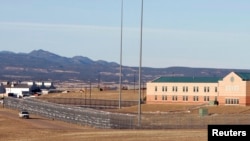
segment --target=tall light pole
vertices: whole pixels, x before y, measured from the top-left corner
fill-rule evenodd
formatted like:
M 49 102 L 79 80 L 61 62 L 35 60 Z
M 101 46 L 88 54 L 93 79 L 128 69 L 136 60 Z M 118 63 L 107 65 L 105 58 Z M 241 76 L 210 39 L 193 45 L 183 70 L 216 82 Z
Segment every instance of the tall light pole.
M 141 29 L 140 36 L 140 54 L 139 69 L 139 89 L 138 104 L 138 126 L 142 125 L 141 124 L 141 74 L 142 58 L 142 31 L 143 27 L 142 29 L 143 25 L 143 0 L 141 2 L 141 27 L 140 31 Z
M 134 95 L 135 93 L 135 71 L 134 73 Z
M 87 91 L 87 87 L 85 85 L 85 107 L 87 105 L 86 102 L 86 97 Z
M 120 83 L 119 90 L 119 110 L 121 107 L 121 97 L 122 93 L 121 95 L 122 91 L 122 42 L 123 28 L 123 0 L 121 0 L 121 32 L 120 47 L 120 74 L 119 85 Z
M 100 91 L 100 71 L 98 74 L 98 91 Z
M 91 79 L 89 82 L 89 90 L 90 88 L 89 92 L 90 104 L 91 107 L 91 86 L 92 88 L 91 83 Z

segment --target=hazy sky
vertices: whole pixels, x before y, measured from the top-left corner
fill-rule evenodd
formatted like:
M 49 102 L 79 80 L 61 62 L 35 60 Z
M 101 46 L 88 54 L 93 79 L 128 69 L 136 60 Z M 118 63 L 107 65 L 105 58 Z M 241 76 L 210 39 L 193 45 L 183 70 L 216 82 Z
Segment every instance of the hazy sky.
M 143 27 L 142 62 L 142 66 L 162 68 L 174 66 L 196 67 L 217 68 L 250 69 L 250 0 L 144 0 Z M 34 50 L 42 49 L 66 57 L 81 56 L 88 57 L 93 60 L 102 60 L 120 63 L 121 21 L 121 4 L 122 0 L 0 0 L 0 51 L 8 51 L 28 53 Z M 141 0 L 123 0 L 123 47 L 122 64 L 128 66 L 139 66 L 140 44 L 140 32 Z

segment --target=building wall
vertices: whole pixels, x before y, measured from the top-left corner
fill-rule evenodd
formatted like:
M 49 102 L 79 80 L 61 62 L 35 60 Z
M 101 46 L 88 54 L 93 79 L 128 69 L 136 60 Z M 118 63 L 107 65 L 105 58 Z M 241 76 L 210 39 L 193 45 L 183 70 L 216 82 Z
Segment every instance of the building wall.
M 231 72 L 220 81 L 217 83 L 157 83 L 151 82 L 147 83 L 147 103 L 174 103 L 197 104 L 204 104 L 210 101 L 218 100 L 219 104 L 226 105 L 250 105 L 250 81 L 243 81 L 238 75 L 233 72 Z M 165 87 L 167 87 L 167 92 L 165 88 Z M 182 89 L 186 89 L 187 87 L 187 91 Z M 209 92 L 207 91 L 209 87 Z M 194 92 L 194 88 L 196 89 Z
M 246 105 L 250 105 L 250 82 L 248 80 L 246 83 L 246 100 L 245 98 L 246 102 Z
M 17 96 L 21 96 L 22 98 L 22 95 L 23 97 L 22 92 L 29 92 L 29 88 L 6 88 L 6 94 L 11 93 L 13 93 L 17 95 Z
M 192 104 L 197 103 L 195 104 L 208 103 L 212 100 L 215 100 L 218 95 L 218 83 L 147 83 L 147 103 L 181 103 Z
M 219 96 L 218 99 L 220 105 L 240 105 L 244 106 L 247 105 L 246 101 L 246 97 L 244 96 Z
M 237 104 L 242 105 L 246 105 L 246 95 L 247 81 L 243 81 L 240 77 L 233 72 L 232 72 L 225 76 L 222 81 L 219 81 L 219 100 L 218 98 L 219 103 L 227 105 L 233 105 Z

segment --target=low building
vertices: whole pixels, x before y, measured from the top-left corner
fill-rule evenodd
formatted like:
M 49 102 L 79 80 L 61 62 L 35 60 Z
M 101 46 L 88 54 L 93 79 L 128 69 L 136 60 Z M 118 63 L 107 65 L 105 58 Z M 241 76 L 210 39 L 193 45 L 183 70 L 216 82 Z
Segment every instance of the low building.
M 27 84 L 23 84 L 17 83 L 11 82 L 13 83 L 8 83 L 8 84 L 4 86 L 6 90 L 6 94 L 8 94 L 8 96 L 19 97 L 17 98 L 22 97 L 25 96 L 22 94 L 27 93 L 29 93 L 30 89 L 30 88 Z
M 161 77 L 147 83 L 147 97 L 146 99 L 147 103 L 172 103 L 195 104 L 210 104 L 216 102 L 216 104 L 229 105 L 250 105 L 250 73 L 240 72 L 232 72 L 222 78 L 218 77 L 179 77 L 175 76 L 169 77 Z
M 8 82 L 3 85 L 3 86 L 5 89 L 5 94 L 9 96 L 19 97 L 23 97 L 27 95 L 38 94 L 45 94 L 49 93 L 49 91 L 57 89 L 53 86 L 53 83 L 45 82 L 47 83 L 41 82 Z

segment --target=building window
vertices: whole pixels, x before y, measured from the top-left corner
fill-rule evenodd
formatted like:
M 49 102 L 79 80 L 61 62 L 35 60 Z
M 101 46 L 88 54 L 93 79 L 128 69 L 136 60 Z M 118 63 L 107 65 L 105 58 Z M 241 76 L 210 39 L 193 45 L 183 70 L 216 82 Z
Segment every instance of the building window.
M 236 104 L 237 102 L 236 103 L 237 100 L 235 98 L 233 103 Z
M 155 86 L 155 92 L 157 92 L 157 86 Z
M 164 90 L 164 86 L 162 86 L 162 92 L 164 92 L 165 88 Z
M 162 95 L 162 100 L 167 100 L 167 95 Z
M 172 96 L 172 101 L 177 101 L 178 100 L 177 96 Z
M 199 92 L 199 87 L 198 86 L 194 86 L 193 89 L 194 92 Z
M 167 86 L 165 86 L 165 90 L 167 93 Z
M 209 101 L 209 96 L 204 96 L 204 101 Z
M 193 96 L 193 101 L 199 101 L 199 97 L 197 96 Z
M 178 87 L 177 86 L 173 86 L 172 89 L 173 92 L 177 92 L 178 91 Z
M 209 92 L 209 87 L 204 86 L 206 87 L 204 87 L 204 92 Z
M 225 99 L 225 103 L 228 104 L 239 104 L 239 99 Z
M 183 86 L 183 92 L 188 92 L 188 87 L 187 86 Z
M 155 95 L 155 100 L 157 100 L 157 95 Z
M 188 101 L 188 96 L 183 96 L 183 101 Z
M 218 91 L 216 86 L 215 88 L 215 92 L 217 92 Z

